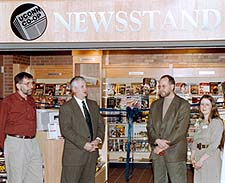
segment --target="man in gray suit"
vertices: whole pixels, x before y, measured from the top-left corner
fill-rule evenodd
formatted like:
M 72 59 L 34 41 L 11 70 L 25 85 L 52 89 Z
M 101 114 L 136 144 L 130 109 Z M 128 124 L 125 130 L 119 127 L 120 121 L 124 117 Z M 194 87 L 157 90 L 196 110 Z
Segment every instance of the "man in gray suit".
M 150 143 L 153 151 L 151 155 L 153 165 L 154 179 L 154 183 L 168 183 L 168 176 L 172 183 L 187 183 L 186 172 L 186 167 L 187 145 L 186 136 L 189 122 L 190 114 L 190 107 L 189 103 L 185 100 L 181 98 L 174 93 L 175 85 L 175 81 L 173 77 L 169 75 L 165 75 L 160 78 L 159 83 L 159 92 L 160 98 L 154 102 L 152 104 L 150 108 L 149 121 L 147 125 L 147 132 Z
M 96 102 L 92 100 L 87 99 L 87 91 L 86 82 L 84 78 L 80 76 L 76 76 L 70 82 L 73 95 L 72 99 L 67 102 L 62 106 L 60 107 L 59 116 L 60 129 L 62 134 L 65 139 L 63 156 L 62 163 L 62 168 L 61 183 L 94 183 L 95 178 L 96 162 L 98 155 L 98 145 L 103 142 L 105 130 L 104 123 L 102 118 L 99 112 L 99 108 Z

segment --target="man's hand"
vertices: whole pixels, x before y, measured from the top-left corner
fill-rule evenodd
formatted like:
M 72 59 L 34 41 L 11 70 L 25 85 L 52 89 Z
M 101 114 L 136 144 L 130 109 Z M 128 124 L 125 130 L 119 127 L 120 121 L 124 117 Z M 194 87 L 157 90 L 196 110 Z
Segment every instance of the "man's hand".
M 94 147 L 95 148 L 97 149 L 99 144 L 100 144 L 101 141 L 98 139 L 96 139 L 91 142 L 91 143 Z
M 164 150 L 168 149 L 170 146 L 169 145 L 170 141 L 163 139 L 156 139 L 155 143 L 156 143 L 159 147 L 160 148 Z
M 157 146 L 156 146 L 153 151 L 155 154 L 158 154 L 164 150 L 162 149 Z
M 89 142 L 87 142 L 84 147 L 85 150 L 89 152 L 94 152 L 96 150 L 94 146 L 95 145 Z

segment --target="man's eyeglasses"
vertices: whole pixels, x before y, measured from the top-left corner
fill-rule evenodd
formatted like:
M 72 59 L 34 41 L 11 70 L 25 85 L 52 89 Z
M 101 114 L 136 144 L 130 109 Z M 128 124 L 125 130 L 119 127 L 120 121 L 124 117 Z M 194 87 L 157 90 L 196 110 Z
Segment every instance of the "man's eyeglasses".
M 26 83 L 19 83 L 27 86 L 34 86 L 35 84 L 35 82 L 28 82 Z

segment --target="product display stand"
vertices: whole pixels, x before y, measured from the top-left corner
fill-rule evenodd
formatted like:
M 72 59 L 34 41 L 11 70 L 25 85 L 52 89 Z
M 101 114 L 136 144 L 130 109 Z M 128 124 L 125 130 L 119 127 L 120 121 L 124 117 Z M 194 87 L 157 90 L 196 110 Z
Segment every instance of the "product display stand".
M 126 112 L 126 116 L 128 120 L 127 136 L 127 145 L 126 149 L 127 149 L 126 155 L 125 170 L 125 178 L 128 183 L 129 181 L 129 180 L 132 176 L 133 169 L 134 163 L 134 148 L 133 139 L 134 141 L 133 132 L 134 128 L 133 127 L 134 119 L 138 114 L 140 112 L 147 111 L 150 109 L 142 109 L 127 107 L 126 110 L 122 109 L 115 109 L 105 108 L 101 108 L 100 111 L 101 112 L 103 116 L 107 117 L 107 112 Z
M 134 152 L 133 147 L 131 147 L 133 136 L 133 126 L 134 118 L 139 112 L 148 111 L 150 110 L 148 109 L 143 109 L 133 108 L 127 107 L 126 109 L 128 121 L 128 142 L 126 164 L 126 172 L 125 177 L 127 182 L 129 182 L 130 177 L 132 177 L 133 170 Z M 132 152 L 132 156 L 131 154 Z
M 133 162 L 133 153 L 131 158 L 130 159 L 131 147 L 131 141 L 133 134 L 133 120 L 134 116 L 138 113 L 138 109 L 134 108 L 134 109 L 129 108 L 131 107 L 127 107 L 126 110 L 114 109 L 101 108 L 100 111 L 101 112 L 127 112 L 128 124 L 128 136 L 127 147 L 126 164 L 126 172 L 125 177 L 126 175 L 126 181 L 129 181 L 130 176 L 132 175 L 132 171 L 130 171 L 130 161 Z
M 130 153 L 134 151 L 132 150 L 131 152 L 131 145 L 133 134 L 133 119 L 138 112 L 138 109 L 136 108 L 130 109 L 132 108 L 128 107 L 126 108 L 128 120 L 128 144 L 127 148 L 126 165 L 126 181 L 128 182 L 130 178 L 132 175 L 133 169 L 133 165 L 134 155 L 133 152 L 131 157 L 130 158 Z M 131 169 L 130 170 L 130 165 L 131 165 Z M 130 163 L 131 161 L 131 164 Z

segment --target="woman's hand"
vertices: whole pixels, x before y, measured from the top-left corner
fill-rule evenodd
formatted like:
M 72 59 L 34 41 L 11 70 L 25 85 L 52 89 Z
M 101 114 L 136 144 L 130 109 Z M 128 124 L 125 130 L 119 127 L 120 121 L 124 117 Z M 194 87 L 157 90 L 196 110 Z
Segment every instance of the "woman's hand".
M 193 158 L 191 161 L 193 168 L 195 166 L 196 162 L 195 158 L 194 160 Z
M 199 169 L 203 166 L 203 161 L 199 160 L 200 161 L 195 162 L 193 167 L 198 170 Z

